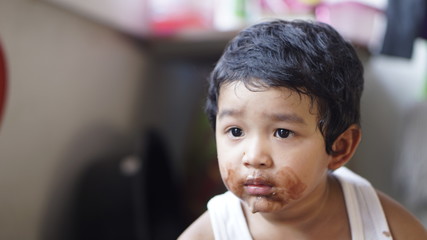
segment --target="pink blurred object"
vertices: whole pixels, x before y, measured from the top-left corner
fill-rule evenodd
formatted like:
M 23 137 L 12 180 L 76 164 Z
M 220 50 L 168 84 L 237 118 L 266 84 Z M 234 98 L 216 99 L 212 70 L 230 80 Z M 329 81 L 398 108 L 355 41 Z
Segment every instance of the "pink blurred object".
M 153 19 L 150 24 L 150 28 L 153 34 L 156 35 L 163 36 L 172 35 L 180 31 L 185 30 L 192 30 L 196 29 L 201 30 L 208 28 L 204 21 L 203 17 L 193 13 L 186 13 L 188 14 L 182 13 L 184 14 L 176 14 L 172 15 L 172 14 L 165 18 L 161 19 Z
M 315 10 L 315 16 L 318 21 L 327 23 L 334 27 L 343 37 L 355 44 L 365 46 L 372 50 L 379 47 L 385 30 L 386 18 L 383 10 L 355 1 L 340 1 L 342 2 L 330 3 L 323 3 L 318 5 Z
M 315 4 L 310 4 L 300 0 L 259 0 L 259 4 L 263 11 L 266 11 L 271 12 L 278 15 L 283 14 L 293 14 L 308 13 L 312 12 Z
M 149 19 L 149 27 L 152 34 L 161 36 L 172 35 L 178 32 L 188 30 L 201 30 L 208 29 L 211 25 L 212 18 L 211 9 L 213 4 L 212 0 L 199 1 L 183 0 L 149 0 L 147 4 Z
M 283 0 L 289 8 L 290 11 L 294 13 L 304 13 L 312 11 L 313 7 L 313 5 L 303 2 L 305 1 L 297 0 Z

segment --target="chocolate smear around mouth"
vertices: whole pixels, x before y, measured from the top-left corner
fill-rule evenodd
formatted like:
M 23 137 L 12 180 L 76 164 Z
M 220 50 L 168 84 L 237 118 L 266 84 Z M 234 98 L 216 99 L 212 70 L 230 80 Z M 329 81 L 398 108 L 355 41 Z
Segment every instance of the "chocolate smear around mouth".
M 307 187 L 290 167 L 284 167 L 274 174 L 274 177 L 266 178 L 265 179 L 261 174 L 257 173 L 252 174 L 254 178 L 264 178 L 266 183 L 266 184 L 271 185 L 274 189 L 270 195 L 252 196 L 256 198 L 248 204 L 252 212 L 257 212 L 260 208 L 271 209 L 280 208 L 288 204 L 290 201 L 299 199 Z M 229 168 L 225 171 L 226 175 L 223 179 L 225 184 L 229 190 L 233 192 L 235 195 L 244 200 L 245 196 L 244 186 L 249 181 L 236 174 L 235 170 Z
M 283 193 L 288 199 L 286 200 L 295 200 L 300 198 L 307 186 L 303 183 L 295 173 L 290 167 L 285 167 L 278 172 L 276 182 L 280 182 L 284 187 L 284 193 Z

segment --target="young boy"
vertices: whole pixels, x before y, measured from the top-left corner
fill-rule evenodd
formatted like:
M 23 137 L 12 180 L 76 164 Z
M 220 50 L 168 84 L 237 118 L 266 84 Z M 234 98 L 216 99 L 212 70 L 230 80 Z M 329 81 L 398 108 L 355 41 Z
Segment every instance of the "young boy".
M 338 33 L 328 25 L 316 22 L 275 20 L 258 24 L 244 30 L 230 42 L 211 75 L 206 110 L 215 131 L 220 172 L 224 183 L 229 191 L 210 200 L 207 211 L 182 234 L 179 239 L 270 239 L 426 239 L 426 230 L 414 217 L 397 203 L 375 189 L 364 179 L 344 167 L 353 155 L 361 138 L 359 101 L 363 88 L 363 67 L 351 45 L 342 39 Z

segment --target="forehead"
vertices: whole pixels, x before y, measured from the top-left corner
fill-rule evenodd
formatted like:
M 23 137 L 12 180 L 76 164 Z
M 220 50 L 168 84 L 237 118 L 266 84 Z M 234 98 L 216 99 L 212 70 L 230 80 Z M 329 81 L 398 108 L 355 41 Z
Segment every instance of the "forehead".
M 309 96 L 284 87 L 247 87 L 242 81 L 236 81 L 231 83 L 223 84 L 220 88 L 218 102 L 218 116 L 219 116 L 230 111 L 243 113 L 246 111 L 251 112 L 260 112 L 276 114 L 277 113 L 292 114 L 305 118 L 313 118 L 317 119 L 318 114 L 316 105 Z

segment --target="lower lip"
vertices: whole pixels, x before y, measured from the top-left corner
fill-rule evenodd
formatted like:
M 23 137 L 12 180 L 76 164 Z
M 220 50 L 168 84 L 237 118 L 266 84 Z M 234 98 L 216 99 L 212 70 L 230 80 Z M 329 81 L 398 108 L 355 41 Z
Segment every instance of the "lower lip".
M 246 192 L 250 195 L 270 195 L 273 191 L 271 186 L 263 185 L 246 185 L 245 188 Z

